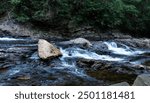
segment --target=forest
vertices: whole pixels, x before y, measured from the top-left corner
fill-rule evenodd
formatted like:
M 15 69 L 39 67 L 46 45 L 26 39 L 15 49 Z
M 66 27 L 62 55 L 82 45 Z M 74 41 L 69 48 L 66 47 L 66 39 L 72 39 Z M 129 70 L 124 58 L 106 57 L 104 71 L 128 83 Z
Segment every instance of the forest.
M 5 15 L 9 15 L 10 17 L 15 19 L 19 22 L 23 23 L 27 23 L 29 22 L 35 25 L 43 26 L 46 28 L 59 28 L 68 29 L 74 27 L 78 27 L 82 25 L 86 25 L 91 26 L 98 29 L 104 30 L 111 30 L 116 29 L 125 32 L 133 33 L 137 35 L 141 35 L 141 34 L 148 37 L 148 35 L 147 35 L 150 31 L 150 1 L 148 0 L 1 0 L 0 3 L 0 14 L 1 16 Z

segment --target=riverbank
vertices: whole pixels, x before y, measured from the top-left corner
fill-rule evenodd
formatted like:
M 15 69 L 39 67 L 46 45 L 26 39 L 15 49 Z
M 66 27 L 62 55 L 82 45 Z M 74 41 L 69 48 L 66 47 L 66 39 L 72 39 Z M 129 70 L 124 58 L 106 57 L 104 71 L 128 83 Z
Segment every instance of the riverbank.
M 23 37 L 40 38 L 59 38 L 68 39 L 82 37 L 90 40 L 94 40 L 109 39 L 126 39 L 131 38 L 131 36 L 124 33 L 120 33 L 119 31 L 109 32 L 111 31 L 106 32 L 102 32 L 93 28 L 89 26 L 85 26 L 81 27 L 71 30 L 67 31 L 69 32 L 64 32 L 60 30 L 49 29 L 45 30 L 41 28 L 39 28 L 33 25 L 28 23 L 24 24 L 23 23 L 19 23 L 12 19 L 9 19 L 8 17 L 4 17 L 0 19 L 0 30 L 1 36 L 8 36 L 19 37 Z
M 26 38 L 39 39 L 43 39 L 55 41 L 63 41 L 72 39 L 79 38 L 79 37 L 84 38 L 91 41 L 95 41 L 112 40 L 112 41 L 114 40 L 121 43 L 121 42 L 124 43 L 129 46 L 137 48 L 150 48 L 150 39 L 148 38 L 139 38 L 131 36 L 132 34 L 121 33 L 121 32 L 116 30 L 112 31 L 102 32 L 91 27 L 84 26 L 84 27 L 77 28 L 73 30 L 70 30 L 70 32 L 62 32 L 58 30 L 58 31 L 52 29 L 46 30 L 41 29 L 36 27 L 31 24 L 21 24 L 12 19 L 9 19 L 8 17 L 4 17 L 0 19 L 0 37 L 9 37 L 22 38 L 22 37 Z

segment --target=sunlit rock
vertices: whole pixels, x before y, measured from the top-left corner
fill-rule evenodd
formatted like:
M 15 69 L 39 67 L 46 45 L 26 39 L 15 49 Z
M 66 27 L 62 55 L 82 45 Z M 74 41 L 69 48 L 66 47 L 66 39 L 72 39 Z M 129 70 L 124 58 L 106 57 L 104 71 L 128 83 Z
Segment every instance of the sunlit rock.
M 59 49 L 55 47 L 55 46 L 43 39 L 40 39 L 38 43 L 38 53 L 40 58 L 43 59 L 47 59 L 57 57 L 62 55 L 62 54 Z

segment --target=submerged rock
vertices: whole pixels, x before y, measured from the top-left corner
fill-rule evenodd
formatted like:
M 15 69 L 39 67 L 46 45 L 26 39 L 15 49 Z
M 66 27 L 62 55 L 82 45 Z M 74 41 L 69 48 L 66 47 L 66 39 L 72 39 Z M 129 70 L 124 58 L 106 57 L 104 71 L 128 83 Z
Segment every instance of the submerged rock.
M 58 48 L 56 48 L 56 47 L 45 40 L 44 39 L 40 39 L 38 43 L 38 52 L 39 56 L 41 59 L 45 59 L 57 57 L 62 55 L 62 54 Z
M 133 86 L 150 86 L 150 74 L 141 74 L 143 75 L 139 75 L 134 82 Z

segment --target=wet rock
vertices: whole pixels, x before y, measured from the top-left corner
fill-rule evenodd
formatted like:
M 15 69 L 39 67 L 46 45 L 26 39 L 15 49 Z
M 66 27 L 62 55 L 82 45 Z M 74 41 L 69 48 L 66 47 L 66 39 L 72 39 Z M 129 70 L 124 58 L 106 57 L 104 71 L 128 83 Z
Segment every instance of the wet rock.
M 38 43 L 38 53 L 40 58 L 43 59 L 47 59 L 57 57 L 62 55 L 62 54 L 58 48 L 54 47 L 54 45 L 50 44 L 50 43 L 43 39 L 40 39 Z
M 62 42 L 59 44 L 66 45 L 79 45 L 85 47 L 89 47 L 93 45 L 90 43 L 91 42 L 83 38 L 77 38 L 69 41 Z
M 22 75 L 24 76 L 20 76 L 16 79 L 21 80 L 28 80 L 32 77 L 29 75 Z
M 118 32 L 113 32 L 112 34 L 113 38 L 126 39 L 132 38 L 132 36 Z M 109 37 L 108 36 L 108 38 L 109 38 Z
M 80 37 L 90 40 L 94 41 L 98 41 L 104 39 L 114 39 L 119 38 L 117 39 L 122 39 L 133 38 L 131 36 L 124 33 L 120 33 L 122 32 L 116 30 L 103 32 L 98 30 L 96 30 L 92 27 L 88 26 L 83 26 L 78 28 L 73 28 L 75 29 L 71 31 L 72 33 L 72 37 L 76 37 L 76 38 Z
M 0 66 L 0 73 L 3 73 L 7 71 L 9 69 L 7 68 L 1 68 Z
M 132 74 L 120 73 L 115 72 L 117 71 L 113 71 L 106 69 L 107 70 L 104 69 L 102 70 L 89 71 L 88 69 L 87 73 L 88 75 L 99 80 L 109 81 L 109 82 L 113 84 L 116 83 L 126 81 L 130 83 L 131 84 L 132 84 L 136 76 L 137 75 Z
M 77 38 L 69 41 L 72 43 L 76 44 L 87 45 L 85 46 L 89 47 L 93 45 L 87 40 L 83 38 Z
M 95 62 L 93 60 L 85 59 L 78 59 L 77 61 L 77 65 L 81 68 L 89 68 L 93 65 L 94 65 Z
M 109 81 L 113 83 L 121 82 L 126 81 L 131 84 L 132 84 L 136 77 L 138 75 L 145 72 L 145 68 L 127 63 L 122 63 L 106 61 L 96 60 L 79 59 L 78 59 L 76 64 L 77 64 L 78 67 L 84 69 L 87 74 L 88 75 L 99 80 L 104 80 Z
M 150 67 L 150 60 L 146 61 L 142 64 L 147 66 Z
M 150 52 L 146 52 L 148 53 L 144 53 L 141 55 L 148 57 L 150 57 Z
M 139 75 L 134 82 L 133 86 L 150 86 L 150 74 L 141 74 L 143 75 Z
M 22 67 L 20 72 L 17 73 L 12 75 L 6 76 L 1 80 L 1 82 L 6 81 L 4 82 L 8 87 L 8 85 L 12 86 L 15 85 L 15 86 L 19 85 L 23 86 L 25 85 L 29 86 L 38 85 L 38 86 L 42 85 L 46 86 L 48 85 L 53 86 L 51 85 L 58 86 L 65 86 L 70 85 L 68 86 L 74 85 L 72 86 L 79 85 L 86 85 L 84 86 L 91 85 L 102 85 L 106 84 L 102 81 L 91 78 L 86 77 L 82 76 L 79 76 L 74 73 L 72 73 L 70 69 L 67 68 L 61 69 L 52 68 L 49 66 L 44 67 L 43 65 L 39 66 L 39 65 L 37 66 L 33 66 L 33 68 L 29 67 L 31 66 L 26 67 L 24 66 Z M 23 67 L 23 71 L 22 69 Z
M 8 68 L 12 66 L 12 64 L 8 63 L 4 61 L 5 62 L 0 62 L 0 68 Z
M 0 52 L 0 61 L 3 60 L 5 60 L 8 56 L 9 55 L 2 52 Z
M 129 83 L 125 82 L 123 82 L 119 83 L 110 85 L 111 86 L 130 86 Z
M 99 54 L 110 54 L 110 51 L 108 51 L 108 46 L 102 41 L 95 41 L 97 42 L 92 42 L 92 45 L 91 50 L 92 50 Z
M 117 41 L 132 47 L 139 48 L 141 48 L 150 49 L 150 39 L 137 39 L 133 38 L 131 39 L 117 39 Z
M 102 39 L 108 39 L 106 40 L 115 39 L 124 39 L 133 38 L 129 35 L 125 34 L 118 31 L 117 32 L 113 31 L 109 31 L 104 33 L 99 33 L 99 37 Z

